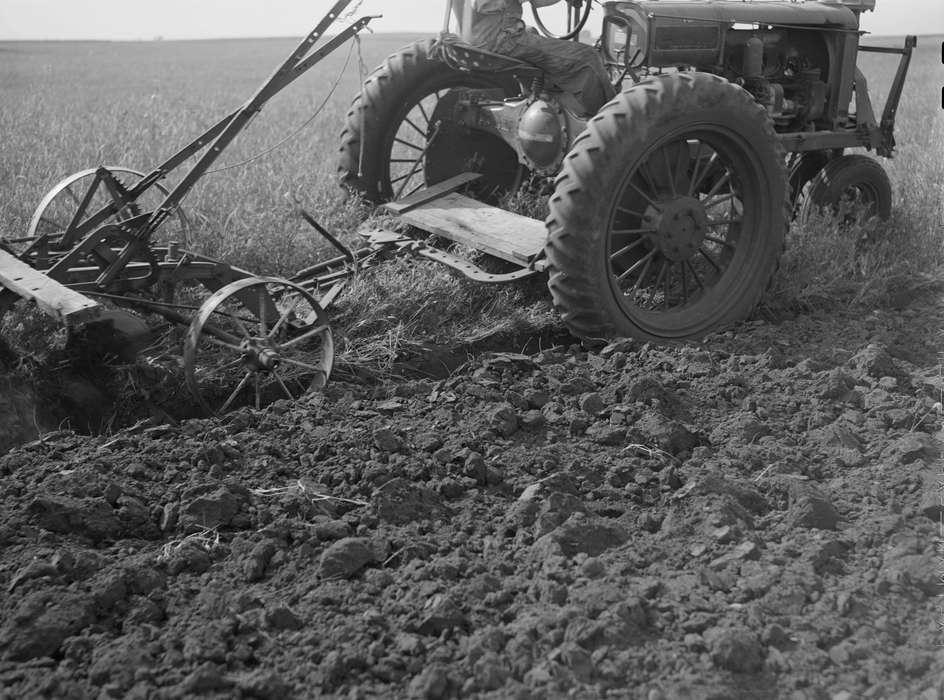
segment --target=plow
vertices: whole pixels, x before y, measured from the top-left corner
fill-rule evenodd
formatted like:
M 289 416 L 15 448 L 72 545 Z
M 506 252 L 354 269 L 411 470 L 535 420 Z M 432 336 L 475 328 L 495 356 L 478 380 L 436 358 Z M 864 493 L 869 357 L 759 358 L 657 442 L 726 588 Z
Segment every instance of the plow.
M 448 0 L 443 33 L 394 54 L 369 77 L 353 102 L 341 135 L 340 182 L 403 225 L 360 230 L 364 245 L 352 251 L 305 210 L 302 215 L 337 254 L 286 278 L 261 276 L 181 246 L 191 226 L 180 203 L 267 101 L 367 27 L 375 16 L 358 18 L 335 35 L 327 35 L 352 0 L 339 0 L 245 104 L 149 171 L 105 165 L 68 176 L 42 199 L 24 235 L 0 237 L 0 317 L 23 299 L 70 327 L 105 321 L 132 331 L 138 322 L 128 309 L 154 314 L 186 329 L 181 354 L 186 385 L 207 414 L 301 396 L 326 385 L 334 364 L 334 344 L 328 312 L 351 274 L 390 255 L 409 253 L 436 261 L 477 282 L 498 284 L 546 274 L 553 302 L 571 332 L 585 338 L 629 336 L 660 342 L 691 341 L 745 318 L 760 300 L 775 270 L 790 220 L 826 209 L 888 218 L 892 187 L 877 160 L 848 150 L 865 148 L 887 158 L 894 151 L 894 121 L 915 39 L 908 36 L 902 49 L 860 46 L 859 15 L 874 8 L 874 0 L 745 3 L 732 1 L 672 0 L 606 3 L 598 50 L 618 94 L 594 115 L 582 114 L 539 65 L 471 45 L 472 0 Z M 860 50 L 897 54 L 902 57 L 882 114 L 876 117 L 856 58 Z M 542 222 L 496 206 L 534 182 L 549 199 L 549 216 Z M 560 40 L 578 39 L 591 5 L 571 0 Z M 195 162 L 172 186 L 166 179 L 194 158 Z M 467 249 L 500 262 L 483 266 Z M 534 10 L 540 30 L 552 33 Z

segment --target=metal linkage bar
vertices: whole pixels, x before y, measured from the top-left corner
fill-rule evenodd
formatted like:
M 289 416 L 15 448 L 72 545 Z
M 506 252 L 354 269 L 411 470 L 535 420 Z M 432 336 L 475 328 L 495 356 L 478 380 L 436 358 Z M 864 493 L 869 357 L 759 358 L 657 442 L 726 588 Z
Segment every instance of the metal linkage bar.
M 113 200 L 83 221 L 89 202 L 85 202 L 65 232 L 64 239 L 79 244 L 48 270 L 48 274 L 55 279 L 65 279 L 69 267 L 88 251 L 85 239 L 94 231 L 188 159 L 203 151 L 202 155 L 177 186 L 170 191 L 159 206 L 145 217 L 134 217 L 121 224 L 131 231 L 132 240 L 119 253 L 114 260 L 102 273 L 98 281 L 99 288 L 105 289 L 120 275 L 123 268 L 132 260 L 139 245 L 147 243 L 151 235 L 176 209 L 182 200 L 267 101 L 368 25 L 375 16 L 366 16 L 359 19 L 310 55 L 312 48 L 353 0 L 338 0 L 331 9 L 245 104 L 219 121 L 190 143 L 148 173 L 138 183 L 126 189 L 109 187 Z M 108 184 L 110 173 L 98 174 L 86 198 L 90 201 L 95 189 L 104 181 Z M 42 236 L 20 258 L 26 260 L 33 250 L 44 244 Z
M 913 50 L 917 45 L 917 36 L 910 35 L 906 37 L 904 48 L 881 52 L 900 53 L 901 57 L 895 77 L 892 82 L 883 112 L 880 125 L 883 138 L 883 148 L 886 152 L 879 151 L 880 155 L 890 155 L 894 147 L 894 123 L 905 80 L 911 59 Z M 876 47 L 864 49 L 874 51 Z

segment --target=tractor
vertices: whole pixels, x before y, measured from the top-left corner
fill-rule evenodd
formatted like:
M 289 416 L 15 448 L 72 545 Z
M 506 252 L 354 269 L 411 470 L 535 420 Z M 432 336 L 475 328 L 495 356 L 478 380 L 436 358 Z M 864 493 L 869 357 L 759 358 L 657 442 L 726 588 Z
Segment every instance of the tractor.
M 544 272 L 555 306 L 572 332 L 584 338 L 633 337 L 660 342 L 695 340 L 745 318 L 760 301 L 777 267 L 791 219 L 852 202 L 863 215 L 888 218 L 891 207 L 890 181 L 877 160 L 849 149 L 868 149 L 885 158 L 893 155 L 895 115 L 916 39 L 908 36 L 902 48 L 861 46 L 860 15 L 874 9 L 874 0 L 647 0 L 606 2 L 597 48 L 618 93 L 594 115 L 582 115 L 539 66 L 470 45 L 471 0 L 449 0 L 442 34 L 398 50 L 369 76 L 352 102 L 341 136 L 339 174 L 342 184 L 424 230 L 517 263 L 516 273 L 491 275 L 446 251 L 430 254 L 476 279 L 496 282 Z M 877 119 L 857 57 L 861 50 L 901 55 L 882 115 Z M 549 195 L 546 222 L 503 218 L 495 206 L 525 185 L 542 180 Z M 568 0 L 568 28 L 556 37 L 578 40 L 590 14 L 590 1 Z M 551 37 L 540 11 L 533 8 L 538 29 Z

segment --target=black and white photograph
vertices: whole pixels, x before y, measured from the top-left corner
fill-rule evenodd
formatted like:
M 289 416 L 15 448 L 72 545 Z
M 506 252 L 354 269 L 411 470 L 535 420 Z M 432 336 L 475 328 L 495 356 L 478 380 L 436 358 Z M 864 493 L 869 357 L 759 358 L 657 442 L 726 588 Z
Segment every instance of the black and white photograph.
M 944 700 L 944 2 L 940 0 L 124 0 L 0 0 L 0 700 Z

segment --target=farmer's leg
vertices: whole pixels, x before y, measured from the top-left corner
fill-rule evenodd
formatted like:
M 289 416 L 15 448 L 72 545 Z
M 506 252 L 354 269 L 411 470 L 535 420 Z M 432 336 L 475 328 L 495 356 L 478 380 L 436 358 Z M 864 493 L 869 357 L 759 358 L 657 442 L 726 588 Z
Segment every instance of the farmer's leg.
M 590 46 L 575 42 L 547 38 L 527 31 L 514 34 L 508 34 L 498 47 L 499 52 L 533 63 L 546 70 L 552 83 L 562 90 L 575 96 L 588 114 L 593 114 L 616 93 L 597 50 Z

